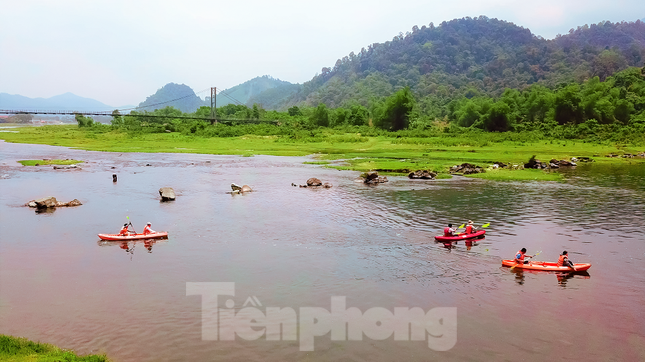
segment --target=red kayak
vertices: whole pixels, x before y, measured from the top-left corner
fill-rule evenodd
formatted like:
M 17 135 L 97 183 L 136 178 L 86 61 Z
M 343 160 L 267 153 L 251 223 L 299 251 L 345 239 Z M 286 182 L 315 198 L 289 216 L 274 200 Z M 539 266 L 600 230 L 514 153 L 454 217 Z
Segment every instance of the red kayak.
M 474 233 L 468 234 L 463 233 L 456 236 L 435 236 L 435 240 L 439 242 L 456 242 L 461 240 L 476 239 L 483 238 L 486 231 L 484 230 L 479 230 Z
M 98 234 L 98 236 L 101 240 L 114 241 L 124 241 L 133 240 L 150 239 L 167 238 L 168 234 L 167 232 L 154 232 L 156 233 L 145 234 L 147 235 L 141 234 L 131 234 L 126 236 L 118 234 Z
M 508 267 L 513 267 L 513 269 L 533 270 L 544 271 L 574 272 L 575 271 L 584 271 L 588 270 L 592 265 L 588 263 L 574 263 L 575 270 L 568 266 L 558 266 L 557 263 L 551 262 L 547 262 L 533 261 L 526 264 L 518 264 L 513 260 L 502 260 L 502 265 Z

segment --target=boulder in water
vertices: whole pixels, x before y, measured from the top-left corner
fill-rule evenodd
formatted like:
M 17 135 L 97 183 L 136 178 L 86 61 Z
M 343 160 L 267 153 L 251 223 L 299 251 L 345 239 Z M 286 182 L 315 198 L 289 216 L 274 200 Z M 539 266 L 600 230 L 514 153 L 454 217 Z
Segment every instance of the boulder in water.
M 55 197 L 51 196 L 34 200 L 36 207 L 40 209 L 45 208 L 56 207 L 58 203 Z
M 66 203 L 64 202 L 57 202 L 56 208 L 57 207 L 66 207 L 79 206 L 83 204 L 77 199 L 75 199 L 71 201 Z
M 77 199 L 68 202 L 63 202 L 57 201 L 56 197 L 46 197 L 40 199 L 29 201 L 26 206 L 38 208 L 40 210 L 51 208 L 52 209 L 58 207 L 66 207 L 79 206 L 83 204 Z
M 362 181 L 363 183 L 368 184 L 375 184 L 388 182 L 388 181 L 387 177 L 383 176 L 379 176 L 377 171 L 369 171 L 369 172 L 362 174 L 361 174 L 360 178 L 355 181 L 363 180 Z
M 322 181 L 316 178 L 311 178 L 306 181 L 307 186 L 311 187 L 312 186 L 321 186 L 323 185 Z
M 170 187 L 163 187 L 159 189 L 159 193 L 162 201 L 170 201 L 175 200 L 176 196 L 174 190 Z
M 411 172 L 408 174 L 408 178 L 413 179 L 433 179 L 435 178 L 437 174 L 433 172 L 426 170 L 419 170 Z

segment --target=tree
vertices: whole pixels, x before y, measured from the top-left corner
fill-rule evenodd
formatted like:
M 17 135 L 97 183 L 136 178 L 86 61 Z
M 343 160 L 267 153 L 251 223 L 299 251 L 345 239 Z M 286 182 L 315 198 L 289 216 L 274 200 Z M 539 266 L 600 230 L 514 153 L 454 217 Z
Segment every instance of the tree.
M 369 119 L 369 113 L 368 109 L 361 105 L 353 105 L 350 109 L 350 113 L 347 122 L 350 125 L 359 126 L 366 125 Z
M 90 117 L 86 117 L 81 114 L 77 113 L 75 114 L 75 118 L 77 122 L 79 127 L 90 127 L 94 124 L 94 120 Z
M 488 131 L 501 132 L 505 132 L 511 129 L 511 124 L 508 115 L 512 112 L 508 104 L 502 101 L 498 101 L 492 105 L 485 117 L 483 117 L 483 124 L 484 128 Z
M 583 110 L 581 106 L 581 100 L 579 96 L 579 87 L 576 83 L 565 87 L 556 94 L 554 105 L 555 105 L 555 120 L 561 125 L 568 123 L 581 123 L 583 120 Z
M 289 107 L 288 111 L 287 111 L 290 116 L 301 116 L 302 114 L 302 113 L 298 106 L 294 106 L 290 108 Z
M 314 110 L 312 116 L 311 115 L 311 120 L 313 124 L 321 127 L 328 127 L 329 125 L 329 112 L 325 104 L 324 103 L 320 103 Z
M 592 63 L 593 70 L 595 75 L 599 76 L 600 80 L 602 81 L 618 70 L 623 69 L 627 66 L 627 63 L 622 55 L 612 50 L 606 50 L 599 54 L 596 58 Z
M 394 94 L 387 99 L 379 113 L 376 123 L 377 126 L 384 129 L 394 131 L 405 129 L 409 126 L 409 115 L 416 103 L 409 87 L 405 87 Z
M 256 105 L 258 104 L 254 104 L 252 110 L 252 118 L 258 120 L 260 117 L 260 111 L 258 106 Z
M 119 111 L 115 109 L 112 113 L 112 118 L 111 123 L 113 127 L 120 127 L 124 125 L 124 121 L 122 116 L 121 116 Z

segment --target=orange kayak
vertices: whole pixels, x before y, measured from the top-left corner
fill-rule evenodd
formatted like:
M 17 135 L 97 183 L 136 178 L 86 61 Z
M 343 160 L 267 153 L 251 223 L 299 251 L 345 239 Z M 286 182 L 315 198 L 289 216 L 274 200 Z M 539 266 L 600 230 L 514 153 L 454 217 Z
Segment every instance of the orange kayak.
M 148 235 L 140 234 L 131 234 L 126 236 L 117 234 L 98 234 L 98 236 L 101 240 L 114 241 L 124 241 L 133 240 L 150 239 L 163 238 L 167 238 L 168 234 L 167 232 L 155 232 L 157 233 L 146 234 Z
M 588 270 L 592 265 L 588 263 L 574 263 L 575 271 L 573 268 L 566 266 L 558 266 L 557 263 L 551 262 L 547 262 L 533 261 L 526 264 L 518 264 L 513 260 L 502 260 L 502 265 L 508 267 L 512 267 L 515 269 L 536 270 L 541 271 L 556 271 L 563 272 L 584 271 Z

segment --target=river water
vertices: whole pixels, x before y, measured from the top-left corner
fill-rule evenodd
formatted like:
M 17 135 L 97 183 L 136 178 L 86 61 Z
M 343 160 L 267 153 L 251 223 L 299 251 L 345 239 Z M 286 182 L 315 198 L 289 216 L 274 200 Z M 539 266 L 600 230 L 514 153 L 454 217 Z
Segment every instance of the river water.
M 429 181 L 392 177 L 388 183 L 372 187 L 354 182 L 358 172 L 332 170 L 301 163 L 309 158 L 260 156 L 250 157 L 179 154 L 100 153 L 48 146 L 0 143 L 0 333 L 26 337 L 87 353 L 105 352 L 116 361 L 306 360 L 427 361 L 523 360 L 528 361 L 559 360 L 632 361 L 645 359 L 645 163 L 621 166 L 584 165 L 566 172 L 566 182 L 496 182 L 459 178 Z M 219 306 L 240 314 L 244 307 L 266 312 L 269 307 L 291 308 L 301 316 L 300 308 L 318 307 L 331 311 L 331 297 L 344 296 L 347 308 L 355 307 L 364 313 L 372 308 L 418 307 L 424 311 L 456 309 L 456 344 L 444 352 L 429 347 L 430 334 L 421 341 L 387 339 L 338 340 L 327 334 L 315 338 L 314 351 L 302 351 L 301 340 L 267 340 L 266 334 L 252 341 L 238 337 L 233 341 L 211 340 L 202 333 L 202 296 L 186 294 L 190 284 L 206 282 L 234 283 L 234 295 L 219 297 Z M 509 259 L 523 246 L 531 254 L 541 251 L 536 259 L 555 261 L 566 248 L 573 261 L 593 263 L 587 274 L 569 275 L 514 271 L 501 267 L 501 259 Z M 477 224 L 491 223 L 484 241 L 448 249 L 432 240 L 449 221 L 459 225 L 470 218 Z M 154 229 L 170 232 L 167 240 L 133 243 L 99 242 L 97 233 L 116 233 L 128 217 L 139 232 L 148 220 Z M 85 160 L 82 170 L 54 170 L 50 167 L 22 167 L 16 159 L 69 158 Z M 51 195 L 61 201 L 80 200 L 84 205 L 39 214 L 24 205 L 28 200 Z M 296 188 L 311 176 L 333 184 L 331 189 Z M 172 186 L 178 195 L 175 202 L 159 202 L 158 188 Z M 255 191 L 244 195 L 229 195 L 231 182 L 250 185 Z

